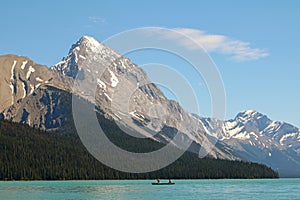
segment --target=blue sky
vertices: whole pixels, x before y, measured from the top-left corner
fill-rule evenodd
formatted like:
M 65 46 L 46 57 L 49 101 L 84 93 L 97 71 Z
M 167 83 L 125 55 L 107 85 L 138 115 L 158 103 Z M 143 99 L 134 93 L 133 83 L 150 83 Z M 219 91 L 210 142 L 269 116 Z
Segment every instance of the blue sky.
M 50 66 L 58 62 L 62 57 L 66 55 L 71 45 L 83 35 L 90 35 L 101 41 L 117 33 L 133 28 L 149 26 L 159 26 L 169 28 L 194 30 L 194 37 L 211 36 L 217 36 L 229 41 L 246 45 L 246 52 L 251 53 L 256 52 L 255 56 L 249 59 L 237 59 L 233 57 L 240 54 L 228 49 L 231 44 L 214 41 L 209 53 L 219 70 L 225 86 L 227 97 L 227 118 L 233 118 L 238 112 L 248 109 L 253 109 L 261 112 L 276 120 L 289 122 L 300 127 L 300 79 L 299 40 L 300 30 L 299 22 L 300 16 L 300 1 L 291 1 L 208 1 L 161 1 L 157 0 L 147 1 L 25 1 L 11 1 L 1 1 L 0 24 L 1 28 L 0 39 L 0 54 L 6 54 L 10 53 L 28 56 L 36 62 Z M 129 56 L 135 63 L 142 64 L 148 59 L 141 59 L 137 54 Z M 209 115 L 209 111 L 203 104 L 202 115 Z

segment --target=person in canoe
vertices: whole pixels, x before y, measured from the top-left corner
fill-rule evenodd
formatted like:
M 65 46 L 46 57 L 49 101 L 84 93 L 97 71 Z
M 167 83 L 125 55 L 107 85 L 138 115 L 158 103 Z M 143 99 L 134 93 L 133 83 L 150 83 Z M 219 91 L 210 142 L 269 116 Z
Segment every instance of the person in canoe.
M 160 182 L 160 179 L 159 178 L 155 179 L 157 180 L 157 182 L 153 182 L 152 185 L 174 185 L 175 183 L 171 181 L 171 180 L 170 178 L 168 182 Z

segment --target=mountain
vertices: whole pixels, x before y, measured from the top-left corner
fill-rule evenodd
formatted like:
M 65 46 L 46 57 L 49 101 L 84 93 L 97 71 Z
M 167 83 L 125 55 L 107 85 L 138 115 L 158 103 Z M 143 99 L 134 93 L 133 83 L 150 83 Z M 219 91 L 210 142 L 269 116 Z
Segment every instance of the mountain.
M 205 118 L 186 112 L 177 102 L 167 99 L 157 86 L 151 82 L 144 71 L 128 59 L 91 37 L 85 35 L 71 47 L 67 55 L 58 63 L 50 68 L 35 63 L 27 57 L 12 55 L 0 56 L 0 67 L 3 73 L 0 74 L 0 117 L 10 121 L 27 124 L 34 127 L 50 131 L 60 129 L 73 120 L 72 111 L 72 99 L 70 95 L 74 95 L 96 106 L 96 112 L 106 119 L 114 122 L 131 133 L 138 133 L 142 136 L 163 143 L 169 143 L 177 134 L 178 138 L 174 144 L 179 148 L 184 148 L 185 141 L 191 141 L 191 145 L 188 150 L 202 156 L 206 155 L 211 158 L 231 160 L 247 160 L 266 164 L 279 171 L 281 176 L 300 176 L 299 165 L 299 129 L 283 122 L 274 122 L 266 116 L 254 111 L 246 111 L 238 114 L 235 119 L 225 121 L 209 118 Z
M 204 153 L 208 152 L 209 156 L 214 158 L 231 159 L 237 159 L 232 155 L 222 149 L 212 146 L 214 145 L 201 146 L 202 142 L 210 143 L 210 140 L 205 134 L 192 115 L 184 110 L 177 102 L 168 100 L 155 84 L 153 84 L 142 69 L 125 57 L 121 55 L 89 36 L 84 36 L 76 43 L 71 48 L 67 56 L 63 58 L 61 62 L 51 67 L 51 70 L 60 74 L 74 79 L 76 83 L 82 86 L 81 91 L 72 91 L 77 95 L 99 106 L 103 112 L 113 118 L 114 121 L 138 132 L 145 137 L 149 137 L 165 143 L 170 142 L 177 133 L 181 136 L 181 141 L 177 141 L 176 145 L 181 148 L 183 143 L 187 140 L 193 141 L 193 145 L 188 149 L 198 154 L 201 148 Z M 95 84 L 97 84 L 96 91 L 92 90 Z
M 183 109 L 177 102 L 168 100 L 156 85 L 152 83 L 143 70 L 126 58 L 91 37 L 84 36 L 72 46 L 68 54 L 58 63 L 50 68 L 43 66 L 37 65 L 27 58 L 13 55 L 2 56 L 1 67 L 7 70 L 2 77 L 4 88 L 3 93 L 8 94 L 3 100 L 1 112 L 2 118 L 47 130 L 56 129 L 64 125 L 67 120 L 73 120 L 67 115 L 71 113 L 71 102 L 63 100 L 62 90 L 78 96 L 90 102 L 98 107 L 100 112 L 109 119 L 113 120 L 129 129 L 139 133 L 144 137 L 149 137 L 154 140 L 166 143 L 170 141 L 177 135 L 179 139 L 174 144 L 181 149 L 187 141 L 191 141 L 190 151 L 197 153 L 201 152 L 205 157 L 207 153 L 209 157 L 233 160 L 237 158 L 227 149 L 214 146 L 194 117 Z M 84 87 L 81 91 L 76 91 L 73 87 L 75 82 Z M 92 85 L 97 85 L 96 92 L 92 90 Z M 130 102 L 123 107 L 124 100 Z M 9 87 L 18 89 L 9 91 Z
M 290 124 L 271 120 L 265 115 L 253 110 L 248 110 L 238 114 L 234 119 L 222 122 L 216 119 L 204 118 L 198 117 L 199 121 L 206 127 L 206 132 L 211 135 L 217 138 L 228 145 L 239 155 L 241 159 L 247 160 L 255 162 L 264 163 L 279 171 L 281 176 L 295 176 L 299 177 L 300 173 L 300 129 Z
M 63 106 L 61 105 L 60 98 L 59 99 L 60 93 L 57 89 L 62 89 L 68 91 L 70 91 L 71 80 L 65 77 L 60 76 L 49 69 L 48 67 L 34 63 L 33 61 L 26 57 L 13 55 L 5 55 L 0 57 L 1 74 L 0 75 L 0 103 L 1 107 L 0 110 L 2 118 L 8 119 L 13 121 L 27 124 L 34 127 L 47 129 L 60 127 L 65 119 Z

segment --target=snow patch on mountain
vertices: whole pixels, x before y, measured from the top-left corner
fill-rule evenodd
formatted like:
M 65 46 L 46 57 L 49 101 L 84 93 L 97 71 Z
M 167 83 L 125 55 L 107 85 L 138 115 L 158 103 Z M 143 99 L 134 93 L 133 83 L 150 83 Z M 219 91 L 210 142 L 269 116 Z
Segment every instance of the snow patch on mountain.
M 81 55 L 79 55 L 79 57 L 85 60 L 87 58 Z
M 281 145 L 285 145 L 285 143 L 291 144 L 289 143 L 297 141 L 297 138 L 299 134 L 299 132 L 295 133 L 289 133 L 284 135 L 280 138 L 279 142 Z
M 24 82 L 22 82 L 23 95 L 22 98 L 25 98 L 27 94 L 26 87 Z
M 106 90 L 106 84 L 98 78 L 97 79 L 97 83 L 100 87 L 101 88 L 105 90 Z
M 31 75 L 31 74 L 35 72 L 35 68 L 34 68 L 31 66 L 30 65 L 26 75 L 26 79 L 29 80 L 29 79 Z
M 41 83 L 38 84 L 33 87 L 36 89 L 40 87 L 41 85 Z
M 14 73 L 15 67 L 17 63 L 17 62 L 15 59 L 11 68 L 11 80 L 15 80 L 14 79 L 15 74 Z
M 112 101 L 111 97 L 106 93 L 104 93 L 104 94 L 109 101 Z
M 9 86 L 11 90 L 11 99 L 12 97 L 11 101 L 11 105 L 14 104 L 14 86 L 11 82 Z
M 27 63 L 28 63 L 27 59 L 26 61 L 23 61 L 21 67 L 22 70 L 24 70 Z
M 111 76 L 110 82 L 111 80 L 111 85 L 112 87 L 116 87 L 119 82 L 119 81 L 115 74 L 109 69 L 109 72 Z
M 40 77 L 36 77 L 36 81 L 40 82 L 44 82 L 45 81 L 40 78 Z
M 244 140 L 246 140 L 250 139 L 250 135 L 246 132 L 237 132 L 231 137 L 234 138 Z
M 35 88 L 34 87 L 31 83 L 30 86 L 30 90 L 29 95 L 33 94 Z

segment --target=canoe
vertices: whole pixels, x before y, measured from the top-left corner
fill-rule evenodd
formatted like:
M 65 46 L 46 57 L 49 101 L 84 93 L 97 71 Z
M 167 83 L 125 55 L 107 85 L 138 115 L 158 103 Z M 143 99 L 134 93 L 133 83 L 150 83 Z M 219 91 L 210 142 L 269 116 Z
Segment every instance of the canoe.
M 152 185 L 172 185 L 176 183 L 173 182 L 171 183 L 152 183 Z

